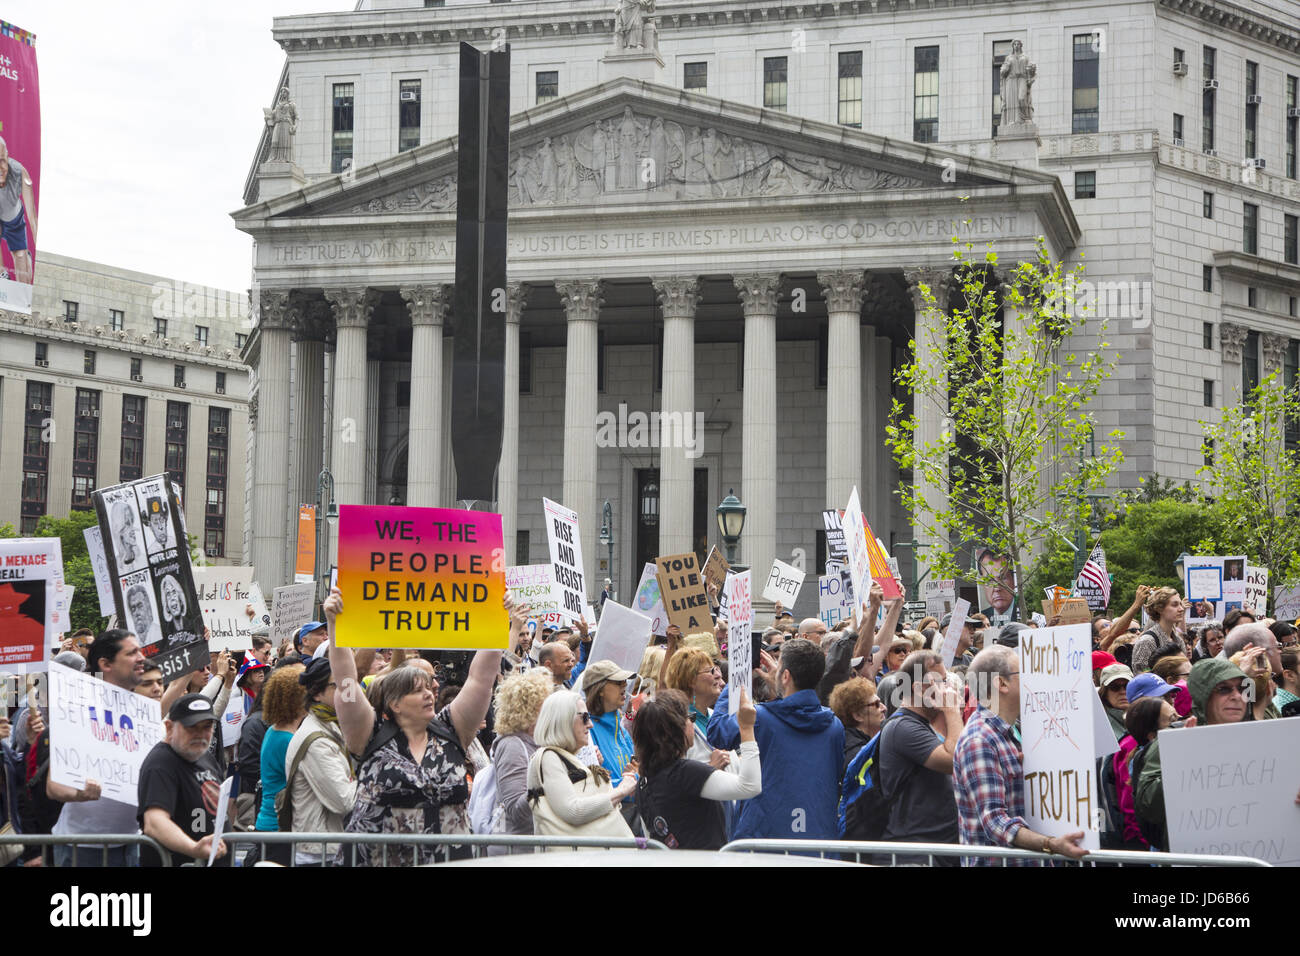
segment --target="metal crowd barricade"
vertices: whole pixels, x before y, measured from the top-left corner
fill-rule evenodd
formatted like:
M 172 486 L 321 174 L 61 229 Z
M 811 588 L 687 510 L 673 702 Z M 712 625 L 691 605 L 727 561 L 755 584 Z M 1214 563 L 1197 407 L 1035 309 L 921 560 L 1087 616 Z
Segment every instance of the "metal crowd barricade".
M 100 853 L 100 866 L 107 866 L 108 854 L 111 848 L 124 845 L 149 846 L 158 853 L 165 866 L 171 866 L 171 852 L 153 838 L 140 834 L 38 834 L 0 833 L 0 846 L 17 844 L 25 846 L 70 846 L 72 850 L 72 865 L 77 866 L 81 855 Z
M 561 837 L 557 836 L 474 834 L 396 834 L 278 832 L 242 831 L 222 834 L 231 852 L 250 844 L 263 846 L 290 844 L 289 866 L 296 866 L 296 845 L 308 844 L 319 847 L 326 858 L 334 856 L 333 848 L 340 847 L 350 851 L 350 859 L 345 859 L 346 864 L 356 866 L 356 848 L 360 845 L 377 846 L 380 850 L 379 866 L 387 866 L 389 846 L 410 847 L 446 847 L 442 861 L 449 860 L 451 847 L 469 847 L 473 857 L 484 856 L 488 847 L 527 847 L 536 852 L 545 848 L 663 850 L 669 849 L 661 841 L 643 838 Z
M 721 852 L 811 853 L 824 858 L 850 859 L 859 863 L 877 863 L 873 858 L 887 857 L 888 862 L 876 865 L 898 866 L 901 858 L 933 867 L 937 858 L 966 857 L 992 858 L 1005 867 L 1012 861 L 1031 861 L 1040 864 L 1087 866 L 1130 866 L 1271 867 L 1268 862 L 1256 858 L 1199 854 L 1109 850 L 1093 851 L 1078 860 L 1019 848 L 952 844 L 836 841 L 828 840 L 744 839 L 730 842 L 721 848 Z

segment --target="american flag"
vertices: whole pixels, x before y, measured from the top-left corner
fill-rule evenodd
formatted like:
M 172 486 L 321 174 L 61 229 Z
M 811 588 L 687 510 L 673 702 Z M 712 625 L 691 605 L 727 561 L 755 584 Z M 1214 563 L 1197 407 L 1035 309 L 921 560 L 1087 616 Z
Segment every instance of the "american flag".
M 1099 589 L 1101 593 L 1103 606 L 1108 605 L 1110 596 L 1111 585 L 1107 571 L 1104 550 L 1099 546 L 1093 550 L 1080 572 L 1076 584 L 1076 591 L 1081 590 L 1085 584 Z

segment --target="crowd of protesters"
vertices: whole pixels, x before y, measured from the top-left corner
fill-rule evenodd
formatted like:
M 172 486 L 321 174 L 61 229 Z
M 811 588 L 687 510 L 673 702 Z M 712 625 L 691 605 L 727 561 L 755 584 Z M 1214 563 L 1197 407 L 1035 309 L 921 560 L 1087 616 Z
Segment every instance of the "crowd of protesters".
M 1019 638 L 1031 624 L 992 625 L 984 613 L 966 618 L 951 665 L 939 654 L 951 617 L 903 626 L 901 598 L 887 602 L 874 584 L 861 616 L 829 628 L 818 617 L 797 622 L 781 607 L 762 635 L 761 663 L 733 712 L 727 678 L 725 618 L 712 630 L 684 636 L 675 626 L 651 642 L 636 673 L 590 655 L 597 624 L 545 629 L 509 601 L 509 649 L 461 653 L 341 648 L 334 641 L 336 621 L 347 612 L 337 589 L 322 603 L 322 620 L 307 623 L 280 649 L 255 630 L 250 651 L 213 653 L 209 666 L 166 685 L 129 630 L 78 631 L 54 659 L 160 702 L 166 735 L 141 766 L 137 806 L 105 799 L 94 779 L 77 790 L 51 780 L 48 711 L 39 700 L 0 711 L 0 825 L 21 833 L 86 834 L 87 844 L 0 851 L 0 865 L 161 866 L 165 861 L 146 843 L 104 847 L 95 835 L 143 833 L 168 850 L 174 863 L 217 857 L 218 865 L 402 865 L 469 856 L 468 845 L 393 844 L 241 843 L 241 832 L 649 837 L 675 849 L 715 850 L 732 839 L 847 839 L 1023 848 L 1074 860 L 1085 855 L 1082 833 L 1048 837 L 1026 823 L 1020 735 Z M 1098 761 L 1101 804 L 1114 807 L 1101 832 L 1102 848 L 1168 849 L 1158 733 L 1163 729 L 1300 716 L 1300 630 L 1288 622 L 1259 620 L 1248 609 L 1189 629 L 1181 596 L 1173 588 L 1141 588 L 1123 615 L 1093 619 L 1093 683 L 1119 751 Z M 223 747 L 220 716 L 243 705 L 239 743 Z M 225 832 L 215 833 L 219 787 L 237 775 Z M 992 858 L 935 858 L 940 865 L 985 865 Z M 496 846 L 489 854 L 531 852 L 531 848 Z

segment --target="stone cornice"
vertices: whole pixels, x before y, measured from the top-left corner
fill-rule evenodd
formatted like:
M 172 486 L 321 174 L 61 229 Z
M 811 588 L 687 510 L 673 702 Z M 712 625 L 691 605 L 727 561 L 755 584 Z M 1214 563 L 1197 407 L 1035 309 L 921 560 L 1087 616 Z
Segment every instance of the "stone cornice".
M 103 325 L 91 326 L 80 323 L 66 323 L 62 318 L 29 316 L 0 309 L 0 330 L 16 332 L 51 341 L 63 341 L 97 349 L 123 352 L 212 367 L 222 370 L 248 371 L 235 349 L 222 349 L 190 343 L 181 343 L 147 334 L 113 330 Z
M 1297 26 L 1224 0 L 1157 0 L 1158 7 L 1193 20 L 1199 21 L 1219 31 L 1232 31 L 1255 44 L 1265 43 L 1292 53 L 1300 51 L 1300 30 Z
M 1229 184 L 1263 197 L 1268 195 L 1300 206 L 1300 181 L 1251 167 L 1243 167 L 1237 159 L 1209 155 L 1201 151 L 1157 140 L 1156 147 L 1159 165 L 1168 169 L 1183 171 L 1205 180 L 1215 186 Z
M 1222 278 L 1250 284 L 1263 284 L 1293 293 L 1300 288 L 1300 266 L 1236 251 L 1222 251 L 1214 254 L 1213 261 Z

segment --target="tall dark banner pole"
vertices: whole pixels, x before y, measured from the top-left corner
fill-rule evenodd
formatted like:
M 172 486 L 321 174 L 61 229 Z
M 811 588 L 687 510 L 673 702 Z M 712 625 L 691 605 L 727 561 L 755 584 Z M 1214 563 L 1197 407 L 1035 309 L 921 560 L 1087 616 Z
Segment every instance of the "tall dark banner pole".
M 509 49 L 485 53 L 461 42 L 458 159 L 458 189 L 451 434 L 457 477 L 456 499 L 469 504 L 496 500 L 495 475 L 500 457 L 503 433 L 510 56 Z

